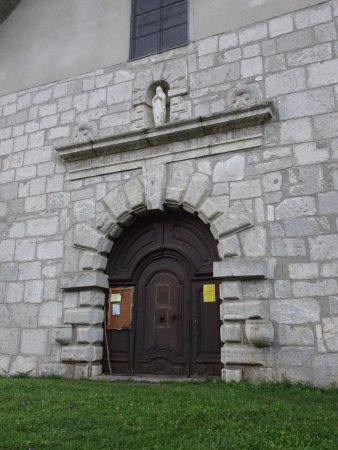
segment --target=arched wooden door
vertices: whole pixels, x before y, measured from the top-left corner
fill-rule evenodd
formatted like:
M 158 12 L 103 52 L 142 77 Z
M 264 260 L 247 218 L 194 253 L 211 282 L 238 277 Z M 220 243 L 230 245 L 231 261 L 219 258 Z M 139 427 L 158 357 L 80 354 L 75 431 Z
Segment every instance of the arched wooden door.
M 203 292 L 203 285 L 216 285 L 216 294 L 218 290 L 217 281 L 212 279 L 212 262 L 218 259 L 216 244 L 208 227 L 195 217 L 186 213 L 171 212 L 164 215 L 150 215 L 138 220 L 121 235 L 114 245 L 107 267 L 110 285 L 116 292 L 127 287 L 133 287 L 133 309 L 131 326 L 125 329 L 112 329 L 107 331 L 107 343 L 104 347 L 103 369 L 105 373 L 128 374 L 140 374 L 190 376 L 211 376 L 220 375 L 221 370 L 220 355 L 220 327 L 218 294 L 215 301 L 207 301 Z

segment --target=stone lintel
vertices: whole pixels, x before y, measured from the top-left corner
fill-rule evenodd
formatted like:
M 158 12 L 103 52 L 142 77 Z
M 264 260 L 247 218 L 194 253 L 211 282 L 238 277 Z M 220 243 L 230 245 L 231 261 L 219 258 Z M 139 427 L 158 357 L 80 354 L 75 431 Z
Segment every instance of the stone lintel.
M 68 161 L 73 161 L 110 154 L 123 151 L 135 150 L 202 136 L 248 127 L 261 124 L 273 118 L 273 103 L 265 101 L 258 103 L 247 108 L 235 110 L 229 108 L 224 112 L 196 118 L 168 123 L 158 128 L 145 129 L 109 136 L 85 143 L 70 144 L 62 147 L 55 147 L 61 158 Z
M 214 262 L 213 267 L 213 276 L 217 278 L 230 279 L 240 279 L 244 280 L 251 279 L 262 279 L 269 278 L 270 272 L 271 272 L 268 261 L 263 259 L 236 259 L 230 258 L 223 261 L 218 262 Z

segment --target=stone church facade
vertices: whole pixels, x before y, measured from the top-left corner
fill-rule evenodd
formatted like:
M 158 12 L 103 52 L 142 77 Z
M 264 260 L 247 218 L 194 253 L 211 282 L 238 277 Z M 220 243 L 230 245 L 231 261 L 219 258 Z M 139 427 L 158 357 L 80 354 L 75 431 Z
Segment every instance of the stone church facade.
M 203 37 L 196 32 L 187 44 L 158 53 L 98 67 L 55 80 L 47 77 L 34 83 L 34 69 L 26 86 L 15 85 L 15 74 L 0 68 L 3 95 L 0 101 L 0 374 L 27 373 L 33 375 L 56 374 L 73 377 L 89 377 L 102 374 L 102 360 L 107 357 L 107 317 L 113 276 L 106 268 L 124 234 L 150 216 L 162 217 L 183 212 L 201 222 L 214 241 L 217 253 L 207 285 L 216 285 L 218 298 L 220 375 L 225 381 L 293 380 L 328 386 L 338 382 L 338 1 L 328 1 L 296 2 L 286 11 L 270 12 L 263 4 L 255 22 L 229 26 Z M 0 48 L 10 43 L 15 21 L 29 13 L 19 1 L 19 5 L 0 26 Z M 151 101 L 159 85 L 166 95 L 166 123 L 155 128 Z M 140 291 L 142 287 L 124 280 L 120 288 L 131 286 Z M 139 326 L 133 315 L 129 329 Z M 182 326 L 181 321 L 175 332 L 180 340 Z M 224 5 L 216 14 L 228 15 Z M 189 316 L 183 327 L 191 326 Z M 139 297 L 134 296 L 134 311 Z M 130 346 L 136 345 L 132 334 Z

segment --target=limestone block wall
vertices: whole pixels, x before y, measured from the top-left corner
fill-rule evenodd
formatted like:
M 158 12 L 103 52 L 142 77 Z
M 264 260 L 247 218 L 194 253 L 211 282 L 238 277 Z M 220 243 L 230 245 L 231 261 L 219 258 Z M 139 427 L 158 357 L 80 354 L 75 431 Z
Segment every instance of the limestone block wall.
M 0 374 L 24 372 L 30 374 L 57 373 L 72 376 L 89 376 L 101 372 L 103 305 L 107 279 L 104 273 L 108 253 L 113 250 L 114 239 L 139 213 L 165 207 L 182 207 L 208 223 L 219 244 L 221 262 L 215 264 L 214 275 L 222 279 L 221 336 L 225 379 L 278 380 L 284 377 L 327 386 L 338 381 L 338 110 L 338 3 L 334 0 L 231 32 L 210 37 L 178 49 L 61 81 L 0 97 Z M 228 129 L 156 145 L 155 137 L 152 146 L 110 151 L 101 144 L 120 133 L 127 133 L 128 138 L 152 126 L 147 94 L 149 86 L 159 81 L 167 83 L 170 102 L 170 122 L 177 126 L 194 118 L 222 113 L 232 104 L 234 87 L 245 80 L 255 102 L 273 101 L 276 115 L 266 123 L 246 123 L 237 130 Z M 270 319 L 274 329 L 274 341 L 269 348 L 257 348 L 248 343 L 244 328 L 245 319 L 257 315 Z M 75 149 L 66 162 L 57 150 L 71 146 Z M 95 142 L 94 155 L 89 142 Z M 82 156 L 74 155 L 79 147 Z

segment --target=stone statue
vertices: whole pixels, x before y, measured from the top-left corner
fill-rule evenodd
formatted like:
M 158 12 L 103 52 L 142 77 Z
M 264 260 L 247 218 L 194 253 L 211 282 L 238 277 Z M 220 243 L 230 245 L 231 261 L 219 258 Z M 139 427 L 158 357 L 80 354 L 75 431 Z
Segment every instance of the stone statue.
M 156 91 L 156 93 L 152 100 L 152 104 L 153 112 L 155 127 L 158 127 L 165 124 L 166 118 L 166 96 L 161 86 L 157 86 Z
M 250 107 L 254 102 L 251 95 L 250 87 L 248 84 L 244 83 L 239 83 L 236 87 L 232 89 L 231 94 L 230 104 L 233 109 Z

